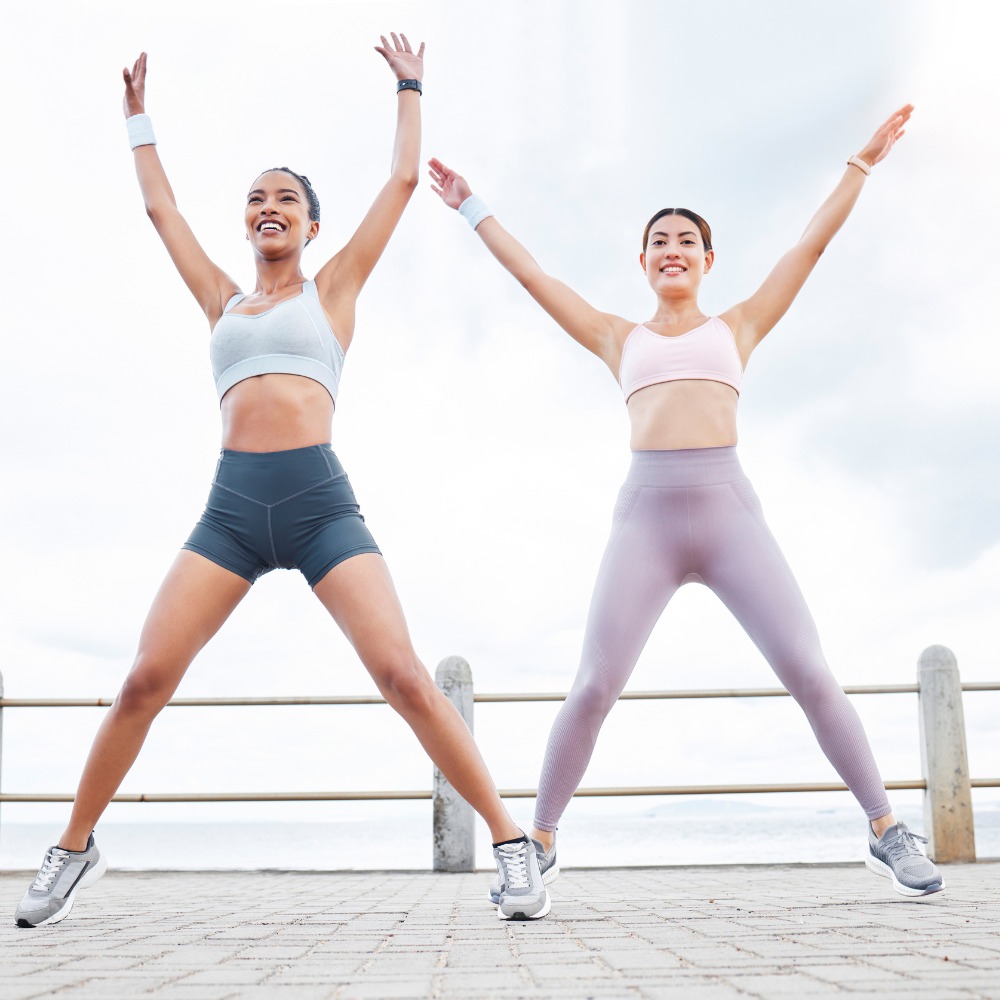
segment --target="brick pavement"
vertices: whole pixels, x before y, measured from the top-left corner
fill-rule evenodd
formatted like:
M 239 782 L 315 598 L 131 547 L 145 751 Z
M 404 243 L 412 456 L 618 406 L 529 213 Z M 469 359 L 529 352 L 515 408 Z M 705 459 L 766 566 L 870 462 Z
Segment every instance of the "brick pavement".
M 945 894 L 908 901 L 859 865 L 817 865 L 566 870 L 554 885 L 552 913 L 540 922 L 511 924 L 499 921 L 485 897 L 489 875 L 437 875 L 430 873 L 145 872 L 112 873 L 80 895 L 71 918 L 50 928 L 27 930 L 0 923 L 0 1000 L 23 1000 L 46 996 L 108 1000 L 143 997 L 195 1000 L 346 1000 L 406 998 L 645 998 L 649 1000 L 711 1000 L 881 995 L 938 1000 L 1000 997 L 1000 863 L 947 866 Z M 0 894 L 11 912 L 32 873 L 1 873 Z

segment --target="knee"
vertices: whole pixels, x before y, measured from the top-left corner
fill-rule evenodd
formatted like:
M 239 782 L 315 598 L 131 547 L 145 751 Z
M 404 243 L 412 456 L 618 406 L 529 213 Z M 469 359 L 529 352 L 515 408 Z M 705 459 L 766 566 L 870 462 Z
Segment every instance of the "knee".
M 606 718 L 617 699 L 617 693 L 601 677 L 592 677 L 584 681 L 579 681 L 574 684 L 566 703 L 577 714 L 599 725 Z
M 125 681 L 115 700 L 115 710 L 124 714 L 152 717 L 156 715 L 168 702 L 174 691 L 174 685 L 168 681 L 163 671 L 140 655 Z
M 838 705 L 847 698 L 824 661 L 811 665 L 813 669 L 801 669 L 790 678 L 786 686 L 792 696 L 808 715 L 823 711 L 832 706 Z
M 379 673 L 379 686 L 387 702 L 397 711 L 404 715 L 428 713 L 432 708 L 435 701 L 441 695 L 425 667 L 411 654 L 407 655 L 401 653 L 385 663 Z

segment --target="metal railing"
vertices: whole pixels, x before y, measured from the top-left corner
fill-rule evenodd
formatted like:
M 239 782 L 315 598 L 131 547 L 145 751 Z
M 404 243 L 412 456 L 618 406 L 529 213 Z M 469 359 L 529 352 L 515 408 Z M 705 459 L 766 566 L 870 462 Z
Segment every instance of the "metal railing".
M 962 704 L 963 693 L 1000 691 L 1000 682 L 960 682 L 954 654 L 943 646 L 932 646 L 920 656 L 916 684 L 844 686 L 846 695 L 918 694 L 923 778 L 885 781 L 886 790 L 925 790 L 925 818 L 932 856 L 939 861 L 975 860 L 971 788 L 1000 788 L 1000 778 L 973 778 L 969 776 Z M 135 803 L 366 801 L 434 801 L 434 869 L 461 872 L 473 869 L 473 813 L 435 767 L 432 790 L 307 791 L 303 792 L 156 792 L 117 793 L 111 801 Z M 577 790 L 574 797 L 664 796 L 848 791 L 841 782 L 780 782 L 776 783 L 584 787 Z M 473 704 L 563 702 L 566 693 L 473 693 L 470 666 L 459 657 L 449 657 L 439 665 L 436 680 L 472 728 Z M 255 707 L 387 705 L 381 696 L 351 696 L 208 697 L 175 698 L 166 707 Z M 639 701 L 790 697 L 784 688 L 707 689 L 625 691 L 618 700 Z M 0 676 L 0 769 L 2 765 L 3 709 L 110 708 L 113 698 L 4 698 Z M 69 803 L 75 798 L 72 793 L 0 793 L 0 803 Z M 533 798 L 538 792 L 534 788 L 500 788 L 502 798 Z

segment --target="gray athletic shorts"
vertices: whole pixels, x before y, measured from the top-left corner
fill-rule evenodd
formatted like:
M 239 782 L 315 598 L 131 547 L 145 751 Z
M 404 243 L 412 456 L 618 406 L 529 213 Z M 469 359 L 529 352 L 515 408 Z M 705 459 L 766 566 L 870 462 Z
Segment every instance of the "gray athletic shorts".
M 329 444 L 277 452 L 257 453 L 222 450 L 204 513 L 183 548 L 191 550 L 253 583 L 259 576 L 275 568 L 299 569 L 312 588 L 337 564 L 359 553 L 381 554 L 365 524 L 347 475 Z

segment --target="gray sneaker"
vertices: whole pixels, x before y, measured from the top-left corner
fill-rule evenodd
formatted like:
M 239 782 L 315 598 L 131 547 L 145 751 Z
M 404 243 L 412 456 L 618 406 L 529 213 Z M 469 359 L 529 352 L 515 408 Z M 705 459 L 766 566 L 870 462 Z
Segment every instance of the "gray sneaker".
M 522 840 L 500 844 L 494 848 L 494 856 L 497 864 L 501 889 L 497 911 L 499 919 L 538 919 L 545 916 L 549 911 L 551 903 L 540 874 L 534 841 L 526 837 Z
M 55 846 L 48 850 L 38 874 L 22 899 L 15 912 L 15 924 L 20 927 L 35 927 L 55 923 L 67 917 L 72 909 L 76 892 L 96 882 L 107 871 L 107 862 L 98 849 L 92 833 L 83 852 L 71 852 Z
M 935 866 L 917 845 L 916 841 L 927 843 L 926 839 L 910 832 L 904 823 L 899 822 L 888 828 L 879 839 L 869 825 L 869 852 L 866 858 L 866 866 L 874 873 L 891 879 L 894 887 L 899 893 L 909 896 L 922 896 L 943 890 L 945 885 L 942 877 Z
M 541 843 L 537 839 L 531 838 L 536 850 L 538 867 L 544 884 L 548 885 L 556 879 L 560 872 L 556 857 L 555 841 L 549 851 L 545 852 Z M 499 874 L 493 880 L 489 888 L 489 900 L 495 905 L 499 905 L 501 893 L 501 882 Z

